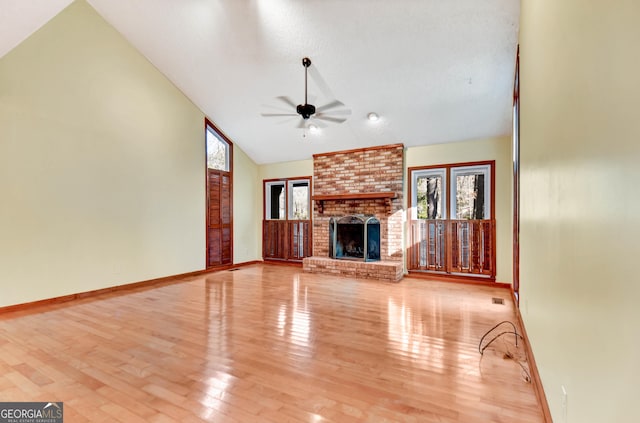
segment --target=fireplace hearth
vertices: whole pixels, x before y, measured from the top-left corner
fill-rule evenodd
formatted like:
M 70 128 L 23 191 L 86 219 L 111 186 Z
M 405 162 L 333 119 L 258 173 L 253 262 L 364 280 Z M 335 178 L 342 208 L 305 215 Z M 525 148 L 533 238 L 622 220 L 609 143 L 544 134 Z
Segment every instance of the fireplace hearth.
M 361 215 L 350 215 L 341 217 L 332 217 L 329 221 L 329 257 L 336 259 L 366 261 L 376 261 L 380 260 L 380 221 L 373 216 Z

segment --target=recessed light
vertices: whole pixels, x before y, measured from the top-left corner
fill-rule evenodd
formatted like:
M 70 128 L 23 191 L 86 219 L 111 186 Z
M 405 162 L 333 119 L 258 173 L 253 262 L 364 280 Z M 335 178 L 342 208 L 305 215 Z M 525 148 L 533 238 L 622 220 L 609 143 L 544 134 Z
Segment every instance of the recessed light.
M 375 121 L 379 120 L 379 115 L 377 114 L 378 113 L 372 112 L 367 115 L 368 120 L 373 121 Z

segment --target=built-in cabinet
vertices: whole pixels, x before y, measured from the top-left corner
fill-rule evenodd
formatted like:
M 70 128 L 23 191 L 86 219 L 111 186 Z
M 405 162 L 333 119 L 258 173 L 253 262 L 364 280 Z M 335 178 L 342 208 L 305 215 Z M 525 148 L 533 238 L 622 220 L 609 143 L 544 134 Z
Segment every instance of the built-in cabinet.
M 495 206 L 494 161 L 450 164 L 432 166 L 409 168 L 409 190 L 411 197 L 409 213 L 409 238 L 407 267 L 411 271 L 433 272 L 448 275 L 484 277 L 495 280 L 496 270 L 496 223 L 493 217 Z
M 300 262 L 304 258 L 311 255 L 312 242 L 311 207 L 311 177 L 298 177 L 296 178 L 274 179 L 264 180 L 264 207 L 263 230 L 263 260 L 269 260 Z

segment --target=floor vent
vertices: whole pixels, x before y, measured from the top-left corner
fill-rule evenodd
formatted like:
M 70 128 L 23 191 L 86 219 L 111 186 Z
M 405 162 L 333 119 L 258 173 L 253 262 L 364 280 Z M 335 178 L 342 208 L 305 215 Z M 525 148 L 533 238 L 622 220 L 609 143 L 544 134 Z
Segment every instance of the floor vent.
M 498 298 L 494 297 L 493 299 L 492 297 L 492 303 L 495 304 L 499 304 L 504 305 L 504 299 L 500 298 Z
M 240 270 L 239 268 L 234 268 L 232 269 L 227 270 L 230 272 Z

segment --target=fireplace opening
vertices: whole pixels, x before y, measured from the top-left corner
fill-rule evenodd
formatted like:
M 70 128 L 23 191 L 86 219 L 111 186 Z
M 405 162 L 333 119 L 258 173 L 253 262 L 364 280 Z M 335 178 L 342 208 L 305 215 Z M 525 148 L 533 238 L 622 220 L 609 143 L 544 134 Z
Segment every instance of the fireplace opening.
M 380 260 L 380 221 L 373 216 L 361 215 L 351 215 L 342 217 L 332 217 L 329 222 L 329 257 L 336 259 L 375 261 Z

